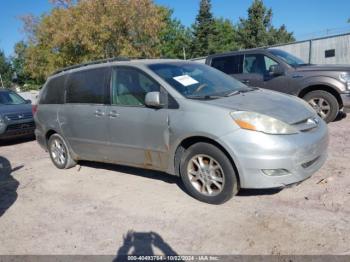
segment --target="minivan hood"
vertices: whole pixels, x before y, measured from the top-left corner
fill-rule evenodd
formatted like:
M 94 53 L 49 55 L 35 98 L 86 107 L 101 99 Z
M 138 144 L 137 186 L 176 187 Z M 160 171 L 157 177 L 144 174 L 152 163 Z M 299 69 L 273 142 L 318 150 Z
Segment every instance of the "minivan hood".
M 315 116 L 315 112 L 312 108 L 305 104 L 305 102 L 298 98 L 293 96 L 267 90 L 258 89 L 258 90 L 242 93 L 228 97 L 204 101 L 207 103 L 228 108 L 237 111 L 251 111 L 270 116 L 289 124 L 293 124 L 307 119 L 308 118 Z
M 17 113 L 31 112 L 32 108 L 31 104 L 27 104 L 9 105 L 1 105 L 0 103 L 0 115 L 4 115 L 8 114 Z
M 309 65 L 305 65 L 296 67 L 296 70 L 299 71 L 350 71 L 350 66 L 348 65 L 323 65 L 311 64 Z

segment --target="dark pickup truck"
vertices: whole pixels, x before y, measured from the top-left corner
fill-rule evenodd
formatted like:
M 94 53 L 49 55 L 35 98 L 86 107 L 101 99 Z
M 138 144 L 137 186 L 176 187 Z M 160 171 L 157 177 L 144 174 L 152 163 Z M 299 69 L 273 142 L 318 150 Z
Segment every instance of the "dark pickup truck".
M 334 120 L 340 111 L 348 111 L 350 107 L 350 66 L 332 65 L 319 65 L 309 64 L 294 56 L 284 51 L 277 49 L 273 49 L 261 48 L 207 56 L 205 63 L 224 72 L 229 75 L 239 80 L 247 85 L 269 89 L 297 96 L 307 101 L 327 123 Z

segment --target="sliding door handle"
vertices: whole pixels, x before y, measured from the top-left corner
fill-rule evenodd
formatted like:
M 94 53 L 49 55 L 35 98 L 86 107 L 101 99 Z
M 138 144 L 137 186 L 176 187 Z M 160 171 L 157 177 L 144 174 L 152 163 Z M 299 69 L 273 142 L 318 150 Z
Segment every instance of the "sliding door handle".
M 105 114 L 102 110 L 98 109 L 94 112 L 94 114 L 97 118 L 98 117 L 104 116 Z
M 108 115 L 109 117 L 114 118 L 118 117 L 120 115 L 117 111 L 113 110 L 111 110 Z

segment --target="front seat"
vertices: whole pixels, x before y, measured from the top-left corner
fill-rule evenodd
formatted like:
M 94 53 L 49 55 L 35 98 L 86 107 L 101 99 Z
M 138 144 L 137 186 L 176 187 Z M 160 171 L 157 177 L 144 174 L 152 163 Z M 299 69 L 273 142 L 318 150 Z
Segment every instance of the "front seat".
M 115 97 L 118 104 L 127 105 L 143 105 L 143 100 L 137 87 L 135 81 L 133 81 L 133 76 L 130 74 L 124 74 L 126 73 L 122 74 L 124 75 L 118 74 L 118 79 L 117 84 L 118 82 L 117 91 L 117 97 Z

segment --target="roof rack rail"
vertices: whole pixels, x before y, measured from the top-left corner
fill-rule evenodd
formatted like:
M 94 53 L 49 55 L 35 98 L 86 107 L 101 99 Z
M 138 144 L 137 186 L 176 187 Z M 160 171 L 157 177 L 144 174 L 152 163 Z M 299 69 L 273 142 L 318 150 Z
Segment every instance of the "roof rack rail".
M 113 58 L 101 59 L 92 61 L 67 67 L 56 70 L 52 75 L 55 75 L 59 73 L 73 69 L 82 67 L 90 65 L 105 63 L 117 61 L 129 61 L 131 60 L 127 57 L 111 57 Z

